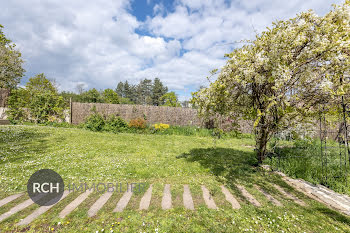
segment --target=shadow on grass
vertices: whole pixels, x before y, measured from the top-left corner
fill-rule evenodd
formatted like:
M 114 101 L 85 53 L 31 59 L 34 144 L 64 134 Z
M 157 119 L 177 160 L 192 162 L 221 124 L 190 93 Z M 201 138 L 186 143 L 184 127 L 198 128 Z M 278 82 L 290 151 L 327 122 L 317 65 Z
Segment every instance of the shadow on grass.
M 0 131 L 0 148 L 2 148 L 0 155 L 0 164 L 12 163 L 22 161 L 30 158 L 33 154 L 38 153 L 44 153 L 47 148 L 47 141 L 45 138 L 50 134 L 28 130 L 24 130 L 22 131 Z
M 257 162 L 254 152 L 250 152 L 242 151 L 230 148 L 197 148 L 192 150 L 188 153 L 184 153 L 176 158 L 185 158 L 188 162 L 193 162 L 198 161 L 204 168 L 209 168 L 212 173 L 223 183 L 222 177 L 227 181 L 224 183 L 232 184 L 238 179 L 243 179 L 247 181 L 252 181 L 252 177 L 253 173 L 256 173 L 257 169 L 256 170 Z

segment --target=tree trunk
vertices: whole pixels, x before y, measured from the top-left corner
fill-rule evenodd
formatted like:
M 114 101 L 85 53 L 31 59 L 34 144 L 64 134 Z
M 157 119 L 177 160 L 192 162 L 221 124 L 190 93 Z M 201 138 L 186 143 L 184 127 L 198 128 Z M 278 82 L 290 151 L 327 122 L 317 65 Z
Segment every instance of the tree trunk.
M 262 164 L 262 163 L 265 158 L 269 132 L 268 131 L 267 127 L 265 125 L 265 118 L 263 117 L 262 116 L 260 124 L 261 123 L 258 127 L 256 137 L 256 144 L 257 154 L 258 164 Z

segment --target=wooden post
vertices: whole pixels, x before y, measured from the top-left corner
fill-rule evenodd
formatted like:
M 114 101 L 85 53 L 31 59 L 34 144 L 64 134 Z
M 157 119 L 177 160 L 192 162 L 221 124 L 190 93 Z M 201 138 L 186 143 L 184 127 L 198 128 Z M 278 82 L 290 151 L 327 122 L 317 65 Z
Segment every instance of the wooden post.
M 70 98 L 70 118 L 69 123 L 72 124 L 72 98 Z

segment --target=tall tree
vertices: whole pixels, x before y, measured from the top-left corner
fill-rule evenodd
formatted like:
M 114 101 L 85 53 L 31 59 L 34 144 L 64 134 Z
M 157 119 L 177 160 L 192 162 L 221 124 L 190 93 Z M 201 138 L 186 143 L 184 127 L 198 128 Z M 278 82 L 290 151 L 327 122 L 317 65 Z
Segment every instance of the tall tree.
M 124 84 L 123 82 L 119 82 L 116 88 L 116 93 L 117 93 L 119 97 L 123 97 L 123 98 L 127 97 L 125 95 Z
M 257 161 L 261 164 L 266 155 L 267 143 L 276 131 L 290 127 L 295 123 L 303 121 L 318 108 L 319 103 L 328 103 L 350 90 L 349 84 L 345 84 L 340 81 L 345 74 L 349 73 L 350 67 L 350 54 L 349 50 L 350 32 L 350 4 L 348 0 L 343 6 L 334 6 L 334 10 L 322 17 L 318 16 L 311 11 L 300 14 L 295 18 L 289 20 L 276 22 L 253 41 L 227 55 L 230 59 L 221 71 L 218 79 L 207 88 L 196 93 L 195 98 L 202 116 L 212 116 L 219 113 L 233 117 L 242 117 L 253 120 L 256 136 Z
M 3 26 L 0 24 L 0 88 L 15 88 L 18 84 L 25 71 L 22 67 L 23 61 L 21 58 L 21 53 L 17 50 L 15 48 L 16 45 L 6 38 L 2 30 Z
M 103 100 L 101 94 L 97 89 L 94 88 L 89 90 L 85 92 L 84 92 L 81 94 L 83 103 L 84 102 L 93 103 L 99 103 L 103 102 Z
M 178 100 L 177 96 L 176 96 L 175 92 L 169 92 L 165 94 L 161 97 L 161 101 L 165 102 L 164 103 L 164 106 L 175 107 L 180 107 L 181 105 Z
M 102 94 L 103 100 L 104 103 L 119 104 L 120 102 L 119 97 L 117 93 L 111 89 L 105 89 Z
M 160 80 L 159 78 L 155 78 L 153 83 L 152 92 L 152 97 L 151 95 L 152 101 L 152 105 L 154 105 L 159 106 L 164 104 L 164 101 L 160 100 L 162 99 L 160 98 L 168 92 L 168 88 L 165 86 L 163 84 Z
M 26 88 L 29 92 L 34 94 L 38 92 L 48 92 L 57 93 L 57 90 L 53 83 L 53 82 L 46 78 L 44 74 L 42 73 L 40 74 L 39 74 L 34 77 L 30 78 L 26 85 Z
M 152 104 L 152 97 L 151 99 L 152 93 L 152 80 L 148 79 L 144 79 L 140 81 L 140 82 L 137 86 L 137 103 L 140 104 Z

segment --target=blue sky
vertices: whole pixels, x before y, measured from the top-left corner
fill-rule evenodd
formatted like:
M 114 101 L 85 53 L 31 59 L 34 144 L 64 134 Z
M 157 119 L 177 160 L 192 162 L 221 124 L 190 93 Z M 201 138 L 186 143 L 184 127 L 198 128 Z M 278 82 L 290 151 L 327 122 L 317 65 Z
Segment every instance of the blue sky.
M 340 4 L 344 1 L 316 0 L 195 0 L 176 0 L 172 1 L 160 0 L 101 0 L 97 1 L 77 0 L 44 1 L 38 0 L 13 0 L 1 2 L 0 24 L 4 26 L 5 35 L 15 42 L 25 61 L 26 76 L 22 79 L 22 85 L 32 76 L 39 73 L 45 73 L 47 77 L 55 80 L 61 90 L 75 91 L 77 84 L 83 84 L 85 89 L 94 88 L 100 89 L 115 88 L 118 82 L 127 80 L 133 83 L 138 83 L 140 79 L 159 77 L 170 89 L 178 94 L 181 100 L 189 99 L 192 91 L 209 84 L 206 78 L 212 69 L 222 67 L 225 63 L 224 54 L 232 51 L 238 45 L 236 41 L 253 38 L 256 32 L 261 32 L 275 20 L 288 19 L 303 11 L 313 9 L 317 14 L 322 15 L 329 11 L 332 3 Z

